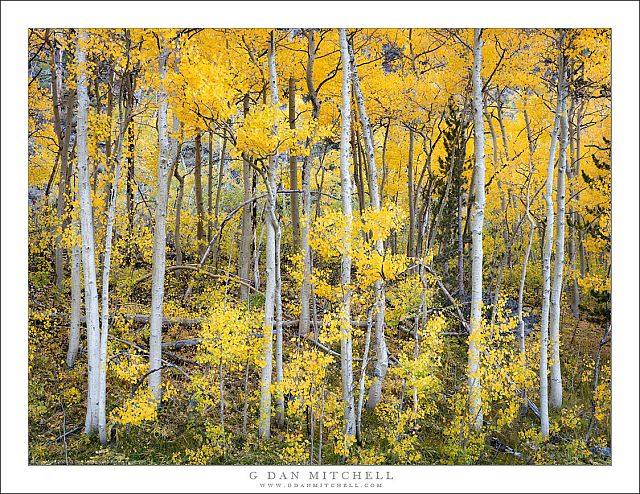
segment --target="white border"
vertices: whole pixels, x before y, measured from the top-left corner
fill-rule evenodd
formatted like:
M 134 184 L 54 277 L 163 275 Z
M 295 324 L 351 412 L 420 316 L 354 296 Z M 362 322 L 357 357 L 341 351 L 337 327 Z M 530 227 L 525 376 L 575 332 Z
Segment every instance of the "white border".
M 476 27 L 613 27 L 613 211 L 614 233 L 613 249 L 614 393 L 613 418 L 613 467 L 384 467 L 395 479 L 377 491 L 414 492 L 548 492 L 557 491 L 590 492 L 638 492 L 638 65 L 638 3 L 629 2 L 2 2 L 2 152 L 1 156 L 2 254 L 2 492 L 247 492 L 258 488 L 256 481 L 249 480 L 249 471 L 267 472 L 267 468 L 247 467 L 28 467 L 27 462 L 26 324 L 27 312 L 27 211 L 26 120 L 27 98 L 26 44 L 28 27 L 64 26 L 103 27 L 207 27 L 213 26 L 236 27 L 310 26 L 327 27 Z

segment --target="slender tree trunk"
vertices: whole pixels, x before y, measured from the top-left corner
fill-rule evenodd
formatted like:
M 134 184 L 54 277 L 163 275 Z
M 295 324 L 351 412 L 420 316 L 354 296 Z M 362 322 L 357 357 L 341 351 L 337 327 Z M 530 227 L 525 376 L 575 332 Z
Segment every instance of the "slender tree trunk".
M 383 383 L 388 369 L 388 352 L 384 334 L 386 297 L 384 279 L 375 280 L 374 288 L 376 304 L 375 325 L 376 349 L 376 359 L 374 363 L 374 374 L 367 402 L 367 408 L 375 408 L 381 399 Z M 371 186 L 371 205 L 374 211 L 381 210 L 381 197 L 378 187 L 378 172 L 375 160 L 375 155 L 373 143 L 373 134 L 365 106 L 352 47 L 349 47 L 351 59 L 351 75 L 362 128 L 367 156 L 367 162 Z M 377 240 L 375 244 L 376 251 L 383 259 L 385 254 L 383 240 Z
M 270 438 L 271 409 L 271 387 L 273 364 L 273 338 L 274 316 L 277 294 L 277 263 L 276 259 L 277 253 L 277 239 L 278 229 L 276 213 L 277 164 L 275 156 L 269 156 L 266 185 L 268 195 L 265 219 L 266 225 L 266 278 L 265 299 L 263 365 L 261 376 L 259 423 L 258 434 L 260 438 Z M 272 106 L 278 106 L 278 93 L 276 75 L 275 46 L 274 33 L 271 31 L 268 55 L 269 77 L 269 88 Z M 273 132 L 278 132 L 276 127 Z
M 291 207 L 292 233 L 294 250 L 297 251 L 300 249 L 300 225 L 299 204 L 298 193 L 293 193 L 290 195 Z M 289 124 L 291 129 L 295 129 L 296 109 L 295 103 L 296 81 L 294 77 L 290 75 L 289 82 Z M 297 158 L 291 150 L 289 153 L 289 163 L 290 185 L 291 190 L 298 190 L 297 167 Z
M 498 110 L 497 115 L 501 133 L 503 145 L 505 156 L 506 161 L 509 162 L 510 160 L 510 154 L 508 144 L 508 140 L 504 124 L 503 117 L 503 112 L 501 96 L 502 95 L 498 94 L 497 103 Z
M 580 315 L 580 295 L 578 279 L 577 252 L 578 252 L 577 243 L 579 239 L 579 229 L 578 224 L 579 216 L 575 209 L 573 200 L 570 206 L 569 216 L 571 220 L 570 243 L 569 247 L 570 251 L 571 291 L 570 303 L 574 318 L 578 319 Z M 570 192 L 575 186 L 575 178 L 580 172 L 580 140 L 581 126 L 580 107 L 576 110 L 575 139 L 575 144 L 570 132 L 569 139 L 572 159 L 567 165 L 567 174 L 570 186 Z M 580 198 L 580 191 L 575 192 L 575 202 L 579 204 Z
M 88 167 L 88 111 L 89 107 L 88 84 L 86 69 L 86 54 L 83 48 L 87 41 L 87 32 L 80 29 L 76 49 L 78 105 L 77 114 L 77 163 L 78 189 L 80 209 L 80 222 L 82 241 L 82 262 L 84 273 L 88 360 L 88 390 L 87 411 L 85 425 L 85 433 L 90 434 L 96 431 L 98 426 L 99 374 L 99 349 L 100 345 L 99 306 L 96 277 L 95 248 L 92 214 L 90 179 Z
M 132 238 L 134 218 L 134 193 L 135 171 L 135 137 L 133 124 L 133 120 L 129 125 L 128 130 L 128 145 L 127 168 L 126 193 L 126 204 L 128 228 L 127 230 L 129 239 Z
M 265 224 L 264 226 L 264 222 L 260 231 L 260 235 L 257 234 L 257 229 L 254 229 L 253 234 L 253 269 L 254 287 L 259 290 L 261 286 L 261 280 L 260 276 L 259 263 L 260 255 L 262 244 L 262 240 L 264 236 Z M 264 218 L 264 209 L 266 209 L 266 203 L 263 209 L 262 215 Z M 254 219 L 254 224 L 256 224 L 255 221 L 255 216 Z M 255 213 L 255 207 L 254 210 Z
M 472 283 L 470 329 L 468 360 L 469 416 L 475 428 L 480 429 L 483 423 L 481 396 L 480 367 L 480 352 L 479 341 L 482 329 L 482 274 L 483 252 L 482 244 L 485 200 L 485 165 L 484 142 L 484 128 L 481 73 L 482 65 L 482 29 L 474 29 L 473 93 L 474 125 L 475 175 L 475 200 L 473 213 L 472 236 Z
M 103 255 L 102 304 L 101 336 L 100 347 L 100 379 L 99 402 L 99 417 L 98 428 L 101 444 L 107 444 L 106 417 L 106 381 L 107 359 L 107 347 L 109 328 L 109 287 L 112 244 L 116 205 L 122 158 L 122 149 L 133 107 L 133 88 L 132 80 L 126 72 L 122 77 L 118 105 L 118 116 L 120 120 L 119 131 L 116 143 L 114 173 L 113 183 L 108 189 L 110 197 L 107 213 L 107 219 L 105 237 L 105 247 Z M 127 50 L 130 50 L 130 41 L 127 33 Z
M 282 288 L 281 271 L 281 230 L 278 224 L 276 235 L 276 298 L 275 302 L 276 324 L 276 344 L 275 351 L 276 373 L 276 382 L 278 386 L 278 391 L 276 394 L 276 421 L 277 425 L 280 429 L 284 429 L 285 417 L 285 411 L 284 396 L 280 389 L 280 386 L 284 380 L 283 369 L 283 326 L 282 324 L 283 314 L 281 292 Z
M 524 323 L 522 315 L 523 311 L 523 299 L 528 263 L 531 251 L 536 224 L 530 212 L 531 198 L 530 190 L 531 188 L 531 181 L 533 177 L 533 162 L 534 154 L 533 141 L 527 112 L 525 108 L 524 114 L 528 140 L 529 144 L 529 175 L 527 181 L 527 189 L 525 203 L 525 215 L 530 226 L 528 241 L 523 261 L 522 273 L 520 280 L 518 295 L 517 320 L 518 319 L 520 352 L 523 363 L 526 367 L 525 329 Z M 524 399 L 526 404 L 526 389 Z
M 209 131 L 208 136 L 208 168 L 207 181 L 208 179 L 207 188 L 207 210 L 208 214 L 207 225 L 207 241 L 210 242 L 212 238 L 213 226 L 213 192 L 212 194 L 213 186 L 213 132 Z
M 349 164 L 349 143 L 351 116 L 350 103 L 350 88 L 351 84 L 350 69 L 351 65 L 346 30 L 340 27 L 339 33 L 341 57 L 342 61 L 342 86 L 340 159 L 340 169 L 342 200 L 342 211 L 345 218 L 345 226 L 341 267 L 341 287 L 342 291 L 341 318 L 341 365 L 342 393 L 344 412 L 345 436 L 352 438 L 355 434 L 355 417 L 353 383 L 351 319 L 351 269 L 352 259 L 351 255 L 352 223 L 352 185 Z
M 202 151 L 201 134 L 198 130 L 195 137 L 195 158 L 194 181 L 197 217 L 197 233 L 198 257 L 201 258 L 206 247 L 204 237 L 204 210 L 202 184 Z
M 71 249 L 71 308 L 70 327 L 69 344 L 67 354 L 66 363 L 69 368 L 73 367 L 77 356 L 80 340 L 81 299 L 81 248 L 77 239 Z M 77 220 L 73 221 L 74 237 L 79 234 L 80 226 Z
M 166 260 L 166 219 L 168 195 L 168 177 L 170 165 L 169 157 L 168 112 L 168 97 L 166 87 L 167 61 L 169 54 L 168 48 L 163 46 L 160 53 L 159 66 L 160 79 L 158 121 L 159 154 L 158 159 L 158 186 L 155 215 L 155 226 L 153 238 L 152 273 L 152 282 L 149 355 L 150 364 L 149 385 L 155 400 L 159 403 L 161 399 L 161 352 L 164 288 L 164 283 Z
M 462 203 L 462 191 L 460 186 L 461 176 L 458 180 L 459 187 L 458 188 L 457 213 L 457 237 L 458 259 L 458 296 L 459 300 L 464 300 L 465 296 L 464 279 L 464 243 L 462 215 L 463 204 Z
M 111 66 L 108 69 L 108 76 L 106 84 L 106 91 L 107 101 L 106 110 L 107 124 L 108 128 L 105 145 L 105 176 L 104 193 L 105 202 L 104 209 L 104 216 L 108 216 L 109 200 L 111 196 L 111 184 L 109 178 L 112 174 L 114 170 L 113 163 L 112 123 L 113 119 L 113 88 L 114 72 Z M 95 84 L 97 105 L 100 106 L 99 90 L 98 92 L 99 84 L 98 78 L 95 78 Z
M 300 244 L 303 261 L 303 278 L 301 286 L 301 304 L 299 334 L 304 336 L 309 332 L 310 326 L 311 266 L 311 251 L 309 243 L 309 236 L 311 216 L 311 204 L 310 179 L 312 164 L 312 160 L 311 156 L 305 156 L 303 161 L 302 180 L 302 186 L 303 190 L 302 199 L 302 215 Z
M 300 303 L 300 316 L 299 335 L 306 335 L 310 329 L 311 267 L 311 252 L 309 244 L 309 233 L 311 217 L 311 195 L 310 191 L 311 171 L 313 160 L 310 149 L 308 154 L 304 157 L 302 175 L 302 215 L 300 245 L 303 263 L 303 278 L 301 286 Z M 306 79 L 307 89 L 312 101 L 312 119 L 317 119 L 319 112 L 319 102 L 313 80 L 313 70 L 316 46 L 313 30 L 308 30 L 307 34 L 308 40 L 308 57 L 306 69 Z M 314 143 L 309 140 L 306 145 L 312 148 Z
M 74 98 L 75 92 L 71 91 L 67 98 L 64 136 L 60 138 L 61 145 L 60 150 L 60 160 L 61 164 L 57 203 L 57 218 L 61 233 L 65 230 L 68 224 L 68 219 L 64 216 L 67 209 L 67 196 L 71 174 L 71 168 L 68 163 L 69 157 L 69 146 L 70 140 Z M 60 294 L 62 290 L 64 274 L 64 257 L 63 250 L 60 244 L 62 238 L 59 234 L 56 238 L 55 264 L 56 274 L 56 284 Z
M 415 254 L 415 249 L 414 242 L 416 218 L 415 220 L 414 177 L 413 167 L 414 153 L 414 133 L 413 129 L 409 129 L 409 151 L 407 171 L 408 204 L 409 208 L 409 227 L 407 243 L 407 256 L 412 258 Z
M 179 174 L 179 160 L 178 160 L 174 169 L 174 175 L 178 182 L 177 195 L 176 199 L 175 214 L 174 242 L 176 257 L 176 266 L 182 266 L 183 256 L 181 245 L 181 212 L 184 193 L 184 185 L 185 177 Z
M 54 125 L 59 149 L 58 156 L 60 163 L 58 194 L 56 206 L 57 212 L 57 223 L 60 229 L 60 234 L 56 235 L 55 246 L 55 262 L 56 286 L 58 293 L 62 293 L 64 274 L 64 254 L 61 245 L 62 231 L 65 225 L 64 215 L 66 207 L 67 184 L 69 175 L 68 154 L 69 141 L 71 133 L 71 118 L 73 114 L 73 91 L 69 92 L 66 103 L 65 125 L 62 130 L 60 110 L 62 106 L 62 77 L 60 73 L 58 54 L 61 58 L 61 53 L 53 42 L 51 50 L 50 68 L 51 72 L 51 85 L 53 105 Z
M 367 331 L 365 337 L 365 342 L 362 361 L 361 372 L 359 383 L 359 390 L 356 420 L 356 437 L 360 445 L 362 442 L 362 437 L 361 422 L 365 391 L 365 382 L 371 336 L 371 332 L 373 324 L 371 309 L 368 313 L 367 324 Z
M 246 283 L 250 283 L 251 247 L 253 227 L 252 214 L 252 206 L 248 202 L 252 196 L 252 171 L 248 156 L 243 156 L 242 180 L 244 193 L 243 198 L 245 205 L 242 212 L 242 223 L 240 253 L 239 268 L 239 278 Z M 243 301 L 248 302 L 249 298 L 249 287 L 241 284 L 240 289 L 240 296 Z M 245 118 L 249 110 L 249 101 L 248 94 L 245 94 L 243 105 L 243 109 Z
M 226 151 L 226 147 L 227 141 L 225 137 L 221 137 L 220 142 L 220 155 L 218 165 L 218 172 L 215 203 L 214 208 L 214 223 L 216 230 L 219 222 L 218 218 L 219 216 L 219 209 L 224 173 L 224 162 Z M 213 255 L 213 263 L 217 268 L 218 262 L 220 242 L 221 238 L 218 238 L 215 244 Z
M 380 200 L 382 203 L 384 196 L 384 191 L 387 183 L 388 175 L 388 171 L 386 157 L 387 146 L 389 133 L 391 125 L 391 119 L 389 118 L 385 127 L 385 133 L 383 141 L 382 152 L 381 156 L 382 164 L 382 175 L 380 183 L 379 192 Z
M 487 93 L 483 94 L 484 106 L 484 113 L 486 118 L 492 141 L 492 150 L 494 174 L 497 169 L 499 161 L 498 156 L 498 151 L 497 138 L 495 130 L 493 124 L 492 116 L 488 113 L 487 97 Z
M 547 438 L 549 434 L 549 419 L 548 410 L 549 406 L 548 385 L 548 355 L 551 271 L 551 254 L 553 243 L 554 209 L 553 200 L 553 179 L 556 149 L 562 110 L 561 88 L 564 83 L 564 60 L 561 49 L 563 41 L 563 36 L 558 45 L 558 88 L 556 108 L 554 123 L 551 135 L 551 141 L 547 169 L 547 174 L 545 192 L 546 214 L 546 221 L 542 261 L 543 285 L 543 295 L 540 338 L 540 398 L 541 432 L 543 437 Z
M 562 382 L 560 356 L 560 329 L 561 301 L 564 265 L 565 221 L 565 181 L 567 162 L 568 130 L 568 121 L 566 104 L 567 96 L 566 84 L 559 87 L 562 100 L 562 109 L 560 125 L 560 136 L 556 196 L 557 208 L 555 258 L 551 291 L 550 310 L 550 326 L 549 331 L 551 352 L 550 373 L 551 385 L 550 406 L 556 410 L 562 407 Z M 561 76 L 562 82 L 566 81 L 566 74 Z M 567 65 L 563 63 L 563 68 Z
M 99 405 L 99 419 L 98 428 L 101 443 L 105 445 L 107 441 L 106 430 L 106 382 L 107 348 L 109 325 L 109 285 L 112 243 L 117 197 L 117 192 L 120 174 L 121 153 L 122 144 L 128 123 L 129 113 L 129 107 L 124 114 L 116 147 L 116 160 L 114 174 L 113 185 L 109 188 L 110 198 L 107 216 L 105 239 L 105 247 L 103 257 L 102 300 L 101 338 L 100 345 L 100 382 Z
M 360 159 L 354 130 L 355 122 L 352 114 L 351 137 L 351 144 L 353 164 L 353 172 L 355 188 L 359 212 L 362 214 L 365 208 L 363 189 L 362 173 Z

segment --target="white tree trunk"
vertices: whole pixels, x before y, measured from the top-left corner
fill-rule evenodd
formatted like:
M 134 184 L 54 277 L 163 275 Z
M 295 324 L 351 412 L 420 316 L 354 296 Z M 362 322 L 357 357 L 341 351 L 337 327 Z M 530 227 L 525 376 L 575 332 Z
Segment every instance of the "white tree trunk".
M 521 355 L 524 363 L 526 358 L 525 335 L 524 321 L 522 317 L 524 289 L 525 285 L 527 270 L 536 224 L 530 212 L 531 200 L 531 183 L 533 176 L 533 153 L 534 153 L 532 136 L 527 113 L 525 109 L 524 114 L 529 144 L 529 175 L 527 181 L 527 188 L 525 204 L 525 214 L 530 226 L 528 241 L 524 257 L 522 270 L 518 294 L 518 301 L 517 316 L 519 328 L 520 348 Z
M 472 270 L 470 335 L 468 357 L 469 415 L 473 424 L 477 429 L 482 427 L 483 419 L 481 398 L 480 365 L 480 348 L 476 339 L 482 330 L 482 283 L 483 249 L 482 243 L 485 201 L 485 172 L 484 127 L 481 71 L 482 67 L 482 29 L 475 29 L 473 54 L 474 58 L 472 75 L 473 89 L 475 170 L 475 199 L 472 222 Z
M 266 185 L 268 195 L 265 220 L 266 220 L 266 285 L 265 290 L 264 341 L 263 356 L 264 364 L 261 374 L 261 382 L 258 435 L 262 438 L 270 438 L 271 406 L 271 386 L 273 366 L 273 338 L 274 316 L 278 289 L 277 284 L 277 243 L 278 227 L 276 213 L 277 164 L 275 156 L 269 156 Z M 274 32 L 271 33 L 268 55 L 269 81 L 269 88 L 272 106 L 278 106 L 278 94 L 276 74 L 275 49 Z M 278 344 L 282 342 L 281 334 L 277 339 Z M 274 127 L 274 132 L 277 132 L 277 127 Z
M 345 227 L 341 268 L 341 287 L 343 295 L 341 309 L 341 362 L 342 394 L 344 405 L 345 436 L 355 436 L 355 418 L 353 382 L 351 321 L 351 271 L 352 259 L 351 255 L 352 223 L 352 184 L 349 163 L 349 145 L 351 116 L 350 105 L 350 60 L 346 30 L 340 27 L 339 32 L 342 66 L 342 93 L 341 115 L 340 168 L 342 200 L 342 211 L 345 218 Z
M 311 156 L 306 156 L 303 161 L 302 176 L 302 211 L 301 228 L 300 245 L 303 262 L 303 278 L 301 286 L 301 297 L 299 335 L 305 335 L 309 332 L 310 326 L 310 320 L 311 276 L 311 252 L 309 242 L 309 238 L 311 215 L 311 201 L 310 184 L 312 161 Z
M 560 319 L 564 261 L 565 225 L 565 175 L 567 164 L 568 133 L 567 96 L 566 83 L 559 87 L 561 96 L 561 107 L 560 136 L 558 162 L 556 199 L 557 205 L 555 259 L 551 291 L 550 308 L 550 326 L 549 330 L 551 359 L 550 366 L 551 392 L 550 397 L 550 406 L 556 410 L 562 407 L 562 384 L 560 358 Z M 560 77 L 563 82 L 567 79 L 564 74 Z
M 276 383 L 281 384 L 284 378 L 283 371 L 283 332 L 282 317 L 283 313 L 281 292 L 282 288 L 281 271 L 281 232 L 278 224 L 276 235 L 276 290 L 275 307 L 276 329 L 276 344 L 275 351 L 276 373 Z M 284 398 L 283 393 L 279 390 L 276 394 L 276 421 L 279 428 L 284 428 L 285 412 Z
M 71 368 L 74 366 L 78 351 L 80 340 L 81 301 L 81 250 L 79 242 L 76 241 L 71 249 L 71 305 L 70 326 L 69 343 L 66 361 L 68 367 Z M 80 226 L 74 219 L 73 227 L 74 235 L 79 234 Z
M 166 47 L 162 47 L 159 60 L 159 71 L 161 83 L 158 95 L 159 104 L 158 115 L 158 128 L 159 150 L 157 175 L 158 173 L 158 188 L 156 202 L 152 260 L 152 283 L 149 350 L 150 372 L 148 379 L 149 385 L 155 400 L 159 403 L 161 399 L 161 351 L 164 287 L 164 283 L 166 260 L 166 217 L 168 197 L 169 151 L 168 118 L 168 97 L 165 84 L 169 51 Z
M 541 433 L 546 438 L 549 434 L 549 418 L 548 411 L 549 407 L 548 390 L 548 354 L 550 299 L 551 257 L 553 242 L 554 207 L 553 202 L 553 179 L 556 149 L 562 109 L 561 92 L 560 88 L 564 83 L 564 61 L 561 51 L 559 51 L 558 60 L 558 91 L 553 129 L 552 128 L 549 156 L 547 166 L 547 175 L 545 187 L 546 221 L 542 265 L 543 281 L 543 297 L 541 319 L 540 344 L 540 399 Z
M 80 211 L 80 222 L 82 242 L 82 262 L 84 275 L 88 360 L 88 391 L 87 412 L 84 431 L 88 434 L 95 432 L 98 426 L 99 372 L 99 348 L 100 344 L 99 321 L 99 304 L 96 279 L 95 246 L 93 226 L 93 214 L 91 196 L 90 175 L 88 167 L 88 111 L 89 107 L 88 84 L 86 69 L 86 55 L 84 48 L 87 38 L 87 31 L 79 30 L 76 51 L 78 108 L 77 113 L 77 162 L 78 188 Z
M 374 363 L 373 378 L 367 402 L 367 408 L 372 409 L 379 403 L 382 393 L 382 387 L 388 368 L 388 352 L 386 344 L 384 331 L 386 298 L 384 281 L 380 278 L 376 281 L 374 286 L 376 313 L 375 331 L 376 343 L 376 359 Z M 373 133 L 367 113 L 356 67 L 355 56 L 350 45 L 351 66 L 353 86 L 364 137 L 370 187 L 371 206 L 373 210 L 380 211 L 381 203 L 378 182 L 378 172 L 375 160 L 375 154 L 373 142 Z M 384 258 L 384 244 L 382 240 L 378 240 L 375 244 L 376 250 L 380 256 Z
M 122 154 L 122 147 L 128 124 L 131 108 L 127 105 L 124 112 L 121 104 L 119 117 L 121 121 L 115 152 L 116 159 L 113 183 L 110 189 L 110 199 L 107 217 L 105 240 L 105 248 L 103 256 L 102 295 L 102 307 L 100 353 L 100 378 L 99 401 L 99 419 L 98 428 L 101 443 L 105 445 L 107 441 L 106 430 L 106 380 L 107 358 L 107 346 L 109 330 L 109 284 L 113 231 L 121 166 Z

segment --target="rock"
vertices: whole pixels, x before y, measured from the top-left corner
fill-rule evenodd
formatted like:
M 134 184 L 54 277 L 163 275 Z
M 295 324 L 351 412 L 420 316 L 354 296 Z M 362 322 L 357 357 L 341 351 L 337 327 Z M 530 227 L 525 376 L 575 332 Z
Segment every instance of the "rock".
M 28 203 L 29 207 L 34 207 L 41 198 L 43 196 L 44 192 L 41 188 L 33 186 L 28 187 Z
M 609 447 L 605 447 L 596 446 L 589 448 L 589 451 L 595 455 L 600 456 L 606 458 L 611 458 L 611 448 Z

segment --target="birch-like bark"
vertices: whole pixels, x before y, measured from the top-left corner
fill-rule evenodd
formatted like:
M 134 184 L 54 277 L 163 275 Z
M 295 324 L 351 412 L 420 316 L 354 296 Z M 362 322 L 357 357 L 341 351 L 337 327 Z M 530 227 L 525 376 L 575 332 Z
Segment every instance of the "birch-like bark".
M 77 235 L 79 234 L 80 226 L 77 220 L 74 220 L 73 225 L 75 241 L 71 249 L 71 310 L 70 325 L 69 344 L 67 353 L 66 364 L 70 369 L 74 366 L 78 351 L 80 340 L 81 301 L 81 251 L 80 244 L 77 239 Z
M 349 145 L 351 113 L 350 106 L 350 88 L 351 84 L 349 48 L 345 28 L 339 28 L 339 34 L 342 65 L 341 112 L 340 171 L 342 199 L 342 211 L 345 218 L 345 227 L 342 250 L 341 277 L 342 300 L 341 309 L 341 365 L 342 393 L 344 412 L 345 436 L 351 437 L 355 435 L 355 417 L 353 383 L 351 319 L 351 269 L 352 259 L 351 255 L 352 219 L 352 185 L 349 164 Z
M 275 302 L 276 336 L 275 356 L 276 368 L 276 384 L 281 385 L 284 379 L 283 370 L 283 330 L 282 317 L 283 313 L 281 293 L 282 289 L 281 268 L 281 231 L 278 224 L 276 232 L 276 295 Z M 276 421 L 277 425 L 280 429 L 284 429 L 285 415 L 284 395 L 279 387 L 276 393 Z
M 555 115 L 551 138 L 549 156 L 547 166 L 547 175 L 545 187 L 546 221 L 542 261 L 543 287 L 543 294 L 540 337 L 540 399 L 541 433 L 545 439 L 549 434 L 549 425 L 548 366 L 549 320 L 550 307 L 551 263 L 551 253 L 553 244 L 554 220 L 553 189 L 553 179 L 556 149 L 562 110 L 561 88 L 564 84 L 564 59 L 560 47 L 563 41 L 563 36 L 559 42 L 558 65 L 558 89 Z
M 62 79 L 60 63 L 61 63 L 62 53 L 57 47 L 54 39 L 52 43 L 50 64 L 51 76 L 51 85 L 53 106 L 54 126 L 59 148 L 58 156 L 60 163 L 58 194 L 56 204 L 58 224 L 61 232 L 66 225 L 64 215 L 67 203 L 67 196 L 70 168 L 68 163 L 69 153 L 69 146 L 71 131 L 71 118 L 73 114 L 73 100 L 74 92 L 70 90 L 66 102 L 64 132 L 62 128 L 60 110 L 62 106 Z M 56 236 L 55 243 L 55 262 L 56 286 L 58 293 L 62 293 L 64 273 L 64 254 L 61 246 L 62 234 Z
M 386 297 L 384 282 L 381 278 L 375 281 L 374 287 L 376 311 L 375 332 L 376 359 L 374 363 L 373 377 L 366 406 L 370 409 L 375 408 L 381 399 L 383 383 L 388 369 L 388 352 L 384 334 Z M 377 211 L 381 210 L 381 198 L 378 183 L 378 171 L 375 160 L 375 153 L 373 143 L 373 134 L 369 119 L 367 114 L 352 47 L 350 45 L 349 50 L 351 62 L 351 76 L 364 138 L 369 176 L 371 205 L 373 210 Z M 380 239 L 375 242 L 375 249 L 383 259 L 385 254 L 383 241 Z
M 127 168 L 126 191 L 127 229 L 129 238 L 132 238 L 134 215 L 134 193 L 135 171 L 135 140 L 133 122 L 131 122 L 128 129 L 128 145 Z
M 152 283 L 149 350 L 150 372 L 148 379 L 149 385 L 155 400 L 160 404 L 161 396 L 161 349 L 165 271 L 166 261 L 166 217 L 168 197 L 169 149 L 168 120 L 168 97 L 165 82 L 167 73 L 168 47 L 162 46 L 159 60 L 160 88 L 158 94 L 159 107 L 158 114 L 158 130 L 159 150 L 157 174 L 158 178 L 158 187 L 155 214 L 155 225 L 153 243 L 152 266 Z
M 277 294 L 276 256 L 277 252 L 276 238 L 278 225 L 276 215 L 277 162 L 274 156 L 269 156 L 266 185 L 268 196 L 265 216 L 266 228 L 266 282 L 265 293 L 263 366 L 261 374 L 261 381 L 258 434 L 260 438 L 270 438 L 271 409 L 271 386 L 273 366 L 273 338 L 274 316 Z M 276 74 L 275 47 L 274 33 L 271 31 L 268 55 L 269 81 L 269 89 L 272 106 L 276 106 L 278 102 L 278 94 Z M 277 127 L 272 130 L 277 133 Z
M 561 113 L 556 196 L 557 209 L 555 249 L 555 258 L 550 303 L 550 326 L 549 330 L 550 342 L 550 377 L 551 383 L 550 406 L 556 410 L 562 407 L 562 381 L 560 359 L 560 323 L 561 301 L 564 265 L 565 221 L 565 180 L 567 164 L 568 130 L 567 99 L 567 92 L 566 83 L 559 87 L 562 109 Z M 561 77 L 563 82 L 567 80 L 564 73 Z
M 105 239 L 105 247 L 103 255 L 102 298 L 102 310 L 100 352 L 100 379 L 99 402 L 99 418 L 98 427 L 101 444 L 106 444 L 107 440 L 106 431 L 106 382 L 107 348 L 109 325 L 109 286 L 112 243 L 118 185 L 120 176 L 122 156 L 122 146 L 131 110 L 130 104 L 126 103 L 123 116 L 122 111 L 122 105 L 120 105 L 120 115 L 122 119 L 116 147 L 116 159 L 113 183 L 109 188 L 110 198 L 107 216 Z
M 77 111 L 77 164 L 78 188 L 80 211 L 80 222 L 82 242 L 82 262 L 84 274 L 84 280 L 88 359 L 88 390 L 87 411 L 85 423 L 85 434 L 91 434 L 97 430 L 98 422 L 100 337 L 99 320 L 99 304 L 96 277 L 95 246 L 93 226 L 90 175 L 88 167 L 88 111 L 89 107 L 88 84 L 86 68 L 87 61 L 84 46 L 87 41 L 87 32 L 80 29 L 78 36 L 76 50 L 78 106 Z
M 518 296 L 517 321 L 518 319 L 520 352 L 523 363 L 526 365 L 525 330 L 524 323 L 522 315 L 523 311 L 523 299 L 528 263 L 531 252 L 532 245 L 536 224 L 530 212 L 531 198 L 530 190 L 531 188 L 531 182 L 533 175 L 533 157 L 534 151 L 532 134 L 526 109 L 524 110 L 524 116 L 529 146 L 529 174 L 527 182 L 527 189 L 525 203 L 525 215 L 530 226 L 528 241 L 524 257 L 522 270 L 519 287 Z M 525 394 L 524 400 L 527 399 Z
M 481 396 L 480 365 L 480 354 L 479 341 L 482 329 L 482 274 L 483 252 L 482 242 L 485 200 L 485 172 L 484 127 L 481 71 L 482 67 L 482 29 L 474 29 L 473 66 L 472 78 L 473 86 L 474 136 L 475 170 L 475 192 L 472 227 L 472 269 L 470 330 L 468 358 L 469 416 L 475 428 L 481 428 L 483 423 Z
M 357 408 L 356 419 L 356 436 L 359 443 L 362 442 L 361 420 L 364 401 L 366 372 L 371 336 L 371 332 L 373 324 L 372 315 L 372 311 L 369 309 L 367 320 L 367 331 L 365 337 L 365 342 L 362 360 L 361 373 L 359 383 L 359 391 Z

